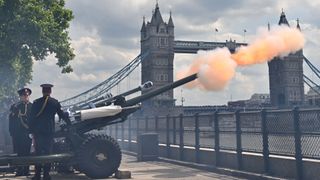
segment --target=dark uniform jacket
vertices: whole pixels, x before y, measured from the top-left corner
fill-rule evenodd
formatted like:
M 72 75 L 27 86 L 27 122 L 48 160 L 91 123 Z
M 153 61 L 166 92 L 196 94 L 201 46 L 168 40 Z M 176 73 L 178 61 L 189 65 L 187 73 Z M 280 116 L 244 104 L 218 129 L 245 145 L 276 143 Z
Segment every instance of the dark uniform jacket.
M 68 117 L 64 117 L 64 114 L 62 110 L 61 111 L 61 106 L 59 102 L 55 99 L 49 96 L 44 96 L 35 100 L 33 103 L 32 110 L 31 108 L 30 128 L 31 132 L 36 135 L 51 136 L 54 134 L 55 130 L 55 114 L 57 113 L 60 118 L 65 120 Z
M 10 107 L 9 122 L 9 130 L 10 134 L 12 137 L 23 136 L 27 136 L 29 133 L 29 127 L 28 118 L 29 120 L 32 104 L 31 102 L 25 103 L 20 101 L 20 102 L 14 104 Z

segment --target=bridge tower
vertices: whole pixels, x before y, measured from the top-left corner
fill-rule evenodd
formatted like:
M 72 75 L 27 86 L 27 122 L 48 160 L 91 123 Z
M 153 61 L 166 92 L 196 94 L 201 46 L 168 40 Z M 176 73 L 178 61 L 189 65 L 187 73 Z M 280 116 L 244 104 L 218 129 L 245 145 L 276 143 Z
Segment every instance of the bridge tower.
M 304 94 L 303 71 L 303 50 L 297 51 L 299 52 L 289 54 L 288 56 L 282 57 L 277 57 L 268 63 L 269 71 L 269 81 L 270 95 L 271 105 L 275 107 L 282 108 L 303 105 L 304 103 Z M 290 26 L 287 20 L 284 12 L 282 11 L 278 25 L 285 25 Z M 297 19 L 297 27 L 300 31 L 299 21 Z
M 141 29 L 141 54 L 146 55 L 142 60 L 142 68 L 141 72 L 142 82 L 151 81 L 154 83 L 154 88 L 157 88 L 163 85 L 173 82 L 173 70 L 174 48 L 174 25 L 170 11 L 170 17 L 168 23 L 164 22 L 160 12 L 158 3 L 157 3 L 152 15 L 151 21 L 146 23 L 144 17 L 143 22 Z M 173 97 L 173 90 L 171 90 L 151 99 L 147 101 L 142 104 L 142 110 L 143 114 L 160 114 L 165 115 L 172 112 L 169 111 L 172 110 L 175 104 L 175 101 Z

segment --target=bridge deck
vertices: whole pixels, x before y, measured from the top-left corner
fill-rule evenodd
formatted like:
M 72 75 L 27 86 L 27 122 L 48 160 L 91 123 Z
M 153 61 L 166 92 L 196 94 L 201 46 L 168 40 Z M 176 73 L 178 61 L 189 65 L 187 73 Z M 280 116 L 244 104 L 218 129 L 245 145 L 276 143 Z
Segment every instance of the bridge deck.
M 160 162 L 137 162 L 136 157 L 131 156 L 127 155 L 123 155 L 123 160 L 120 169 L 123 170 L 127 170 L 131 171 L 132 175 L 132 179 L 146 180 L 155 179 L 172 179 L 176 180 L 177 179 L 192 180 L 196 179 L 203 180 L 221 179 L 236 180 L 241 179 L 235 177 L 199 170 L 177 165 L 172 164 L 159 161 Z M 63 175 L 52 173 L 52 179 L 58 179 L 71 180 L 75 179 L 82 180 L 89 179 L 83 174 Z M 16 177 L 12 174 L 7 174 L 0 178 L 1 179 L 20 180 L 31 179 L 26 177 Z M 111 179 L 116 179 L 114 178 L 108 178 Z

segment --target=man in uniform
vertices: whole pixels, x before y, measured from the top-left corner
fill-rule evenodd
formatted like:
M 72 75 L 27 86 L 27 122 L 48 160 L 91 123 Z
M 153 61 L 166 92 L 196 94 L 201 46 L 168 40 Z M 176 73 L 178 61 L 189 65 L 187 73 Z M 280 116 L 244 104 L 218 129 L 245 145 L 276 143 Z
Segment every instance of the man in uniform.
M 43 97 L 35 100 L 32 107 L 31 111 L 30 126 L 31 133 L 33 134 L 35 142 L 35 151 L 36 155 L 47 155 L 52 153 L 53 143 L 54 139 L 55 125 L 55 114 L 58 114 L 59 117 L 65 121 L 66 121 L 67 125 L 70 125 L 70 120 L 65 115 L 61 109 L 60 103 L 54 98 L 50 97 L 51 93 L 51 88 L 54 86 L 50 84 L 41 84 Z M 43 180 L 50 180 L 51 178 L 49 174 L 51 166 L 49 163 L 43 165 L 38 163 L 35 167 L 35 176 L 31 179 L 36 180 L 41 180 L 41 172 L 43 168 Z
M 32 103 L 29 102 L 29 95 L 31 95 L 32 91 L 28 88 L 23 88 L 17 91 L 19 95 L 20 101 L 12 105 L 10 109 L 9 120 L 9 131 L 12 138 L 13 146 L 13 150 L 15 154 L 16 152 L 18 156 L 26 156 L 30 155 L 31 141 L 29 137 L 29 129 L 28 120 L 30 116 L 30 114 Z M 17 168 L 16 176 L 28 176 L 29 174 L 29 166 L 21 166 Z

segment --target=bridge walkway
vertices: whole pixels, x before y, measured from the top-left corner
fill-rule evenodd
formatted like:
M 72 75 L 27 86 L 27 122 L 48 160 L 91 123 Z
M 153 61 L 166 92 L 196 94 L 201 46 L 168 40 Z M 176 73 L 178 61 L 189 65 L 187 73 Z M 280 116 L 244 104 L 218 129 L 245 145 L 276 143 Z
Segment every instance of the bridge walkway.
M 136 157 L 124 154 L 123 153 L 123 158 L 122 163 L 119 170 L 131 171 L 132 177 L 131 179 L 144 180 L 151 180 L 155 179 L 160 180 L 168 179 L 177 180 L 234 180 L 239 180 L 243 178 L 241 178 L 225 175 L 215 173 L 202 170 L 195 169 L 183 166 L 173 164 L 161 161 L 137 162 Z M 75 174 L 65 175 L 57 174 L 53 172 L 52 175 L 52 179 L 63 180 L 84 180 L 89 179 L 83 174 Z M 32 178 L 28 177 L 14 177 L 14 174 L 5 174 L 7 175 L 0 176 L 0 180 L 28 180 Z M 112 177 L 107 179 L 117 179 Z

